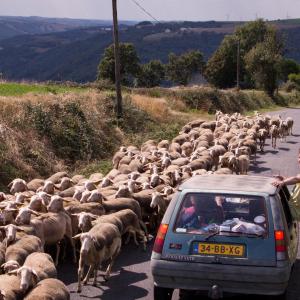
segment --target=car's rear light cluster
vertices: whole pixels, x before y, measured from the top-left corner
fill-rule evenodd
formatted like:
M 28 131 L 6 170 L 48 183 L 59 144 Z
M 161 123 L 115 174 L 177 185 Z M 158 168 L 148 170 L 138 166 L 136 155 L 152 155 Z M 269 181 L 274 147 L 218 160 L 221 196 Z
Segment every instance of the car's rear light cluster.
M 285 237 L 284 231 L 280 230 L 276 230 L 275 233 L 275 245 L 277 260 L 283 260 L 287 259 L 287 255 L 286 250 L 287 252 Z
M 154 245 L 153 250 L 155 252 L 159 254 L 163 253 L 162 252 L 163 247 L 165 238 L 168 228 L 168 224 L 161 224 L 157 233 L 157 234 Z

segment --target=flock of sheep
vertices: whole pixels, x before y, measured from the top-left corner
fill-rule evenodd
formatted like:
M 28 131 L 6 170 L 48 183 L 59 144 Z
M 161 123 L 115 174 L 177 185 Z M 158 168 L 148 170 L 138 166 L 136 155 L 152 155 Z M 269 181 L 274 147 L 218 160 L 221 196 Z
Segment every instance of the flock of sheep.
M 2 274 L 0 278 L 0 299 L 69 299 L 70 295 L 64 284 L 56 278 L 56 266 L 66 255 L 66 247 L 61 247 L 61 241 L 68 240 L 64 244 L 72 250 L 74 263 L 78 260 L 76 247 L 80 242 L 78 276 L 78 293 L 82 288 L 82 284 L 88 283 L 90 276 L 94 275 L 93 284 L 97 283 L 97 273 L 100 267 L 107 266 L 104 276 L 105 281 L 109 278 L 112 266 L 121 249 L 122 237 L 126 235 L 126 244 L 132 238 L 136 245 L 142 244 L 144 251 L 149 237 L 148 232 L 155 233 L 163 215 L 178 186 L 184 181 L 192 176 L 206 174 L 247 174 L 250 163 L 250 158 L 255 160 L 257 151 L 264 151 L 265 140 L 270 137 L 275 148 L 277 138 L 284 139 L 287 135 L 292 134 L 293 119 L 282 120 L 280 116 L 270 117 L 256 113 L 254 117 L 243 116 L 237 113 L 230 115 L 217 111 L 215 121 L 193 121 L 184 126 L 178 136 L 171 141 L 164 140 L 157 143 L 152 140 L 145 142 L 140 149 L 134 146 L 123 147 L 113 156 L 113 168 L 105 177 L 100 173 L 96 173 L 87 178 L 81 175 L 76 175 L 70 178 L 65 171 L 57 173 L 45 180 L 35 178 L 29 182 L 19 179 L 14 180 L 9 184 L 10 194 L 0 193 L 0 263 Z M 55 261 L 43 250 L 52 245 L 56 246 Z M 84 276 L 85 266 L 88 270 Z

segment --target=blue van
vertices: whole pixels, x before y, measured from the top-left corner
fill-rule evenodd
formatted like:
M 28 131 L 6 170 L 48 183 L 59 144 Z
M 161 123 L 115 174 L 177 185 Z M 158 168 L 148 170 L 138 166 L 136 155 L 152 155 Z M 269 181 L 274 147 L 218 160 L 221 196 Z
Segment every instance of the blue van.
M 206 175 L 193 177 L 181 185 L 178 192 L 172 200 L 164 216 L 156 237 L 151 259 L 151 267 L 154 283 L 154 300 L 171 299 L 174 289 L 201 292 L 214 299 L 222 298 L 224 294 L 241 294 L 276 295 L 284 299 L 292 268 L 296 260 L 298 245 L 298 231 L 297 214 L 295 208 L 290 200 L 290 193 L 286 187 L 276 188 L 271 184 L 274 179 L 266 177 L 242 175 Z

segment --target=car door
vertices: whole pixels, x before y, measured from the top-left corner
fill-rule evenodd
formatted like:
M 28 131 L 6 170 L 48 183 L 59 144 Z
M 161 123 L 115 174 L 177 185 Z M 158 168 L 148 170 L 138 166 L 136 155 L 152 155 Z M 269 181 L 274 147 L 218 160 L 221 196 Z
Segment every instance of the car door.
M 295 261 L 297 256 L 298 242 L 298 220 L 297 213 L 293 204 L 289 201 L 291 198 L 289 191 L 286 186 L 284 186 L 279 190 L 279 194 L 287 226 L 288 232 L 288 239 L 289 241 L 288 250 L 291 261 Z

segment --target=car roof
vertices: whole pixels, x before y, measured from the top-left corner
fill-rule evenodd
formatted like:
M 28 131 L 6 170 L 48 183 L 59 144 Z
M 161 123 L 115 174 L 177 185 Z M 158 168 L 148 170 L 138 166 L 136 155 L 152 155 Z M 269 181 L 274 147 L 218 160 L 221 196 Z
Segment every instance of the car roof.
M 277 188 L 271 184 L 274 180 L 274 178 L 270 177 L 255 176 L 249 175 L 213 175 L 197 175 L 189 179 L 179 186 L 179 190 L 192 189 L 210 190 L 215 191 L 222 190 L 240 192 L 263 193 L 271 195 L 275 194 Z

